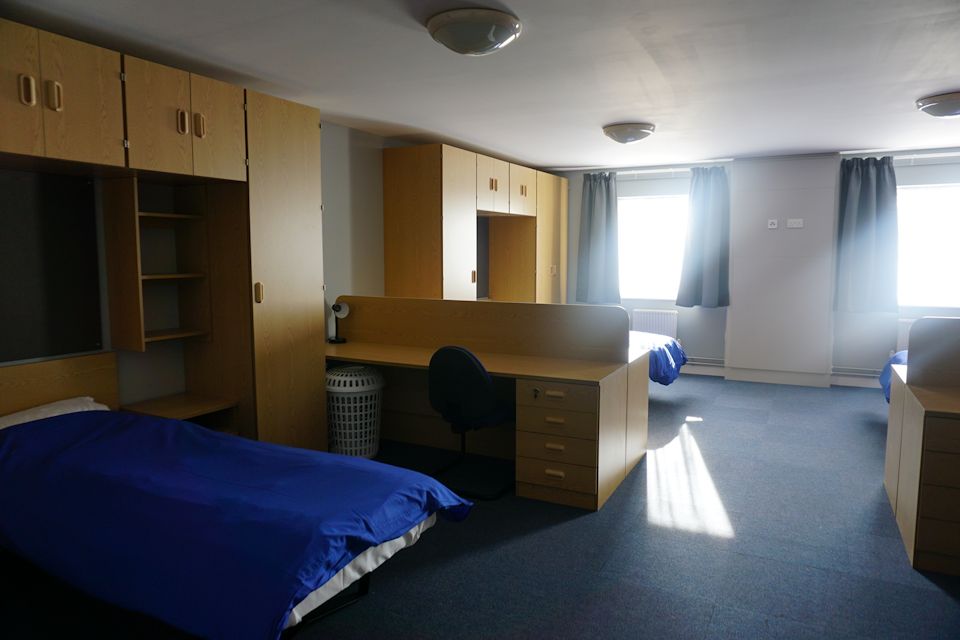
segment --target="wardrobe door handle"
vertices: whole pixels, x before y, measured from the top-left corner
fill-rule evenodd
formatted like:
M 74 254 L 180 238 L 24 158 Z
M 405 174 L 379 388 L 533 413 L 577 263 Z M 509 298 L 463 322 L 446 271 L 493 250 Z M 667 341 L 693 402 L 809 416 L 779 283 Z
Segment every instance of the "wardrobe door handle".
M 194 114 L 194 132 L 197 137 L 203 139 L 207 133 L 205 123 L 205 116 L 201 113 L 198 112 Z
M 471 283 L 476 283 L 477 281 L 477 271 L 472 269 L 471 274 Z
M 36 86 L 36 81 L 34 77 L 22 74 L 18 75 L 19 97 L 22 104 L 32 107 L 37 105 Z
M 55 112 L 62 112 L 64 108 L 63 103 L 63 86 L 57 81 L 48 81 L 47 85 L 48 91 L 48 107 Z
M 498 179 L 496 178 L 494 178 L 494 191 L 499 191 Z
M 490 191 L 494 191 L 494 180 L 492 177 L 488 179 L 488 190 Z
M 254 299 L 255 303 L 262 303 L 264 298 L 264 285 L 260 282 L 254 283 Z
M 186 111 L 181 109 L 177 109 L 177 130 L 181 135 L 185 135 L 189 134 L 189 116 Z
M 565 479 L 565 472 L 560 470 L 551 469 L 547 468 L 544 472 L 546 476 L 555 478 L 560 479 Z

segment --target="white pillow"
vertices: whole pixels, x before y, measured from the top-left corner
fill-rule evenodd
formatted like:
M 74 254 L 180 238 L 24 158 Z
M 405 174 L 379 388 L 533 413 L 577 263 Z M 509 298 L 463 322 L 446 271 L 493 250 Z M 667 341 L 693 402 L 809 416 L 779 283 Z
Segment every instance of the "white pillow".
M 109 410 L 107 406 L 98 403 L 90 396 L 62 400 L 34 407 L 11 414 L 0 416 L 0 429 L 24 423 L 65 414 L 84 411 Z

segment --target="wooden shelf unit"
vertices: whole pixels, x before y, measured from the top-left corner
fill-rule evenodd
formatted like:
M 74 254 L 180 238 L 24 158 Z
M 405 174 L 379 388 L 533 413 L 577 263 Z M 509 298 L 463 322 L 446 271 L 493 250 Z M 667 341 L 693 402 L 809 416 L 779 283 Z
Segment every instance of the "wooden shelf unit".
M 182 393 L 147 400 L 122 406 L 121 410 L 173 419 L 186 420 L 233 408 L 238 405 L 237 400 L 212 397 L 194 393 Z

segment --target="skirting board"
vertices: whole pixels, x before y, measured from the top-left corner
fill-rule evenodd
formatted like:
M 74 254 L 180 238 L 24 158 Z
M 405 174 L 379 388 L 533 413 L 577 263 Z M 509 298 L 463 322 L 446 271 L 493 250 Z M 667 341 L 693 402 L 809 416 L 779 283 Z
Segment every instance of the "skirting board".
M 828 374 L 820 374 L 744 369 L 726 367 L 725 378 L 730 380 L 815 387 L 830 387 L 832 377 Z
M 838 386 L 869 388 L 880 389 L 878 377 L 864 376 L 856 376 L 835 374 L 831 376 L 831 385 Z

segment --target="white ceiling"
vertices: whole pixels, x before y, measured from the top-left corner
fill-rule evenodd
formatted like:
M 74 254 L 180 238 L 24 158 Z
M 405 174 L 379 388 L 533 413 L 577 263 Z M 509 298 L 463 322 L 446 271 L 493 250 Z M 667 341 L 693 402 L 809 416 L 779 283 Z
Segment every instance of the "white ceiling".
M 667 164 L 714 158 L 882 148 L 915 149 L 960 146 L 960 119 L 938 120 L 916 111 L 912 101 L 926 94 L 960 89 L 960 1 L 951 0 L 523 0 L 465 2 L 433 0 L 140 0 L 0 0 L 0 14 L 316 105 L 327 119 L 384 135 L 449 141 L 541 167 L 626 166 Z M 422 25 L 436 11 L 474 5 L 507 8 L 524 22 L 523 36 L 502 52 L 482 58 L 460 57 L 433 42 Z M 658 126 L 653 138 L 622 147 L 602 136 L 601 125 L 622 120 L 650 120 Z

